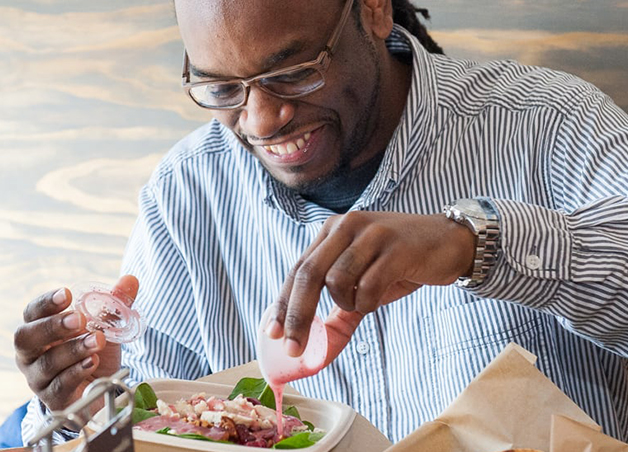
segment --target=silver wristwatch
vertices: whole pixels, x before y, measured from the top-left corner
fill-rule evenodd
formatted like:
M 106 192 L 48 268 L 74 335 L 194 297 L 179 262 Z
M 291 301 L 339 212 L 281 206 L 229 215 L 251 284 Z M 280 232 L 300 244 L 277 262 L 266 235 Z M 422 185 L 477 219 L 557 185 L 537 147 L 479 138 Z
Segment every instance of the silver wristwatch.
M 474 288 L 482 283 L 496 262 L 499 249 L 499 241 L 500 235 L 498 215 L 492 204 L 488 200 L 481 199 L 460 199 L 451 204 L 444 207 L 444 212 L 448 218 L 466 226 L 472 231 L 477 238 L 477 242 L 473 268 L 471 276 L 458 278 L 455 285 L 465 288 Z

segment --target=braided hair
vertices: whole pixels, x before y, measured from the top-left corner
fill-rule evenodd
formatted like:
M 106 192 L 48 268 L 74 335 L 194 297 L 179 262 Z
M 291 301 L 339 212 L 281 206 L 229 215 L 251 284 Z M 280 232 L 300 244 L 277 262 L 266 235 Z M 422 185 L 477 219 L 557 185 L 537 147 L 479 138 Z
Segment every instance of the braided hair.
M 419 13 L 425 20 L 430 18 L 428 10 L 424 8 L 418 8 L 413 5 L 410 0 L 392 0 L 393 14 L 393 22 L 400 25 L 406 29 L 412 34 L 417 37 L 426 50 L 431 53 L 444 54 L 443 49 L 432 39 L 423 23 L 419 20 L 418 15 Z

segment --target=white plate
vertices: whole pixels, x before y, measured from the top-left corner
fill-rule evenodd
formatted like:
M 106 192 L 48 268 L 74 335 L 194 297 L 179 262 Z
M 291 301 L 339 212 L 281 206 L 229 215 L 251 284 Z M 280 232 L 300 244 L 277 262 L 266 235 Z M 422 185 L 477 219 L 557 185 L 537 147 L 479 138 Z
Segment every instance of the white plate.
M 316 427 L 325 431 L 325 436 L 317 443 L 303 450 L 309 452 L 325 452 L 331 450 L 344 436 L 352 425 L 356 412 L 350 407 L 341 403 L 292 395 L 284 395 L 284 406 L 295 405 L 302 419 L 310 422 Z M 133 435 L 136 452 L 144 450 L 154 452 L 163 450 L 174 451 L 199 451 L 224 452 L 263 451 L 269 449 L 209 442 L 182 438 L 138 430 L 133 430 Z M 155 392 L 158 398 L 168 403 L 173 403 L 180 399 L 186 399 L 199 392 L 204 392 L 209 396 L 213 395 L 225 398 L 231 393 L 233 386 L 213 383 L 171 379 L 156 379 L 147 381 Z M 100 410 L 92 420 L 90 427 L 95 430 L 104 422 L 104 411 Z

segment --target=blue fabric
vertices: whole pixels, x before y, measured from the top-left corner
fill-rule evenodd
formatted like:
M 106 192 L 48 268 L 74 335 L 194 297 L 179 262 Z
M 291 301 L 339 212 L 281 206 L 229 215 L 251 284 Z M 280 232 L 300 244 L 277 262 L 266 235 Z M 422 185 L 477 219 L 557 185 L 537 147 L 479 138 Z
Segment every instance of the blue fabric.
M 21 423 L 26 413 L 28 403 L 26 403 L 13 412 L 0 427 L 0 448 L 22 447 L 23 443 L 21 437 Z

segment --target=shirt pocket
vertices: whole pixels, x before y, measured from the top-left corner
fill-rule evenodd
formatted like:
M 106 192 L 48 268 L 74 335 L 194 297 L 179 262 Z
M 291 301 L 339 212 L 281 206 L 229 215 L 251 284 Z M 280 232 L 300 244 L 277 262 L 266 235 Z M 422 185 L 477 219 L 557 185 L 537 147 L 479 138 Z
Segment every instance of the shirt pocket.
M 509 343 L 514 342 L 545 360 L 550 359 L 547 354 L 548 346 L 547 325 L 556 321 L 553 317 L 512 303 L 488 299 L 476 299 L 475 301 L 451 307 L 434 315 L 431 322 L 429 335 L 432 353 L 430 367 L 432 373 L 433 395 L 441 410 L 447 407 L 458 395 Z M 539 362 L 541 368 L 547 368 L 547 362 Z

